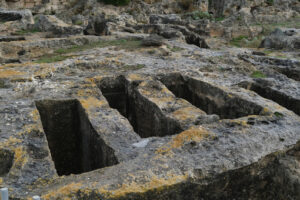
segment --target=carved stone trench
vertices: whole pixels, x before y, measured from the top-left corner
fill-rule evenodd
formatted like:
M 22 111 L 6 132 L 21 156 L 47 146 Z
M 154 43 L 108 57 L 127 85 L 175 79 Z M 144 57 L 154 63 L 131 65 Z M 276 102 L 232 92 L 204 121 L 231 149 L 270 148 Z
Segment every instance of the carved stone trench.
M 170 75 L 159 76 L 147 81 L 140 80 L 134 81 L 127 79 L 124 76 L 103 78 L 97 85 L 108 102 L 110 107 L 115 109 L 130 122 L 135 132 L 141 137 L 144 138 L 156 136 L 162 137 L 177 134 L 195 125 L 215 122 L 219 119 L 233 119 L 250 115 L 259 115 L 263 108 L 259 105 L 236 96 L 232 97 L 225 91 L 204 81 L 194 79 L 185 77 L 179 74 L 168 74 Z M 44 100 L 36 101 L 36 106 L 41 117 L 42 123 L 48 142 L 49 147 L 58 175 L 78 174 L 113 165 L 120 163 L 115 155 L 113 149 L 103 141 L 101 137 L 93 127 L 80 103 L 75 99 L 67 99 L 65 100 Z M 10 154 L 8 154 L 2 162 L 3 164 L 0 172 L 5 172 L 11 164 Z M 191 117 L 191 120 L 182 119 L 179 115 L 184 112 Z M 165 105 L 164 107 L 158 106 L 162 101 Z M 155 96 L 154 100 L 150 97 Z
M 281 193 L 297 196 L 297 185 L 285 165 L 296 162 L 299 143 L 295 146 L 298 138 L 297 134 L 298 104 L 295 98 L 289 97 L 265 85 L 259 85 L 259 82 L 243 82 L 233 88 L 221 86 L 203 79 L 196 78 L 180 73 L 169 73 L 152 75 L 131 74 L 115 76 L 111 75 L 94 77 L 91 85 L 77 86 L 72 85 L 72 96 L 67 93 L 60 98 L 38 99 L 30 109 L 38 111 L 36 123 L 41 123 L 41 131 L 26 132 L 25 144 L 20 148 L 28 157 L 8 146 L 0 148 L 0 177 L 9 178 L 14 183 L 21 177 L 27 180 L 33 176 L 39 177 L 43 173 L 47 173 L 53 183 L 48 183 L 35 190 L 34 194 L 45 194 L 58 183 L 64 189 L 65 182 L 87 181 L 88 185 L 93 178 L 94 184 L 112 184 L 112 188 L 127 181 L 127 172 L 141 174 L 134 180 L 133 185 L 144 185 L 142 177 L 150 175 L 144 171 L 156 169 L 160 162 L 166 162 L 163 166 L 172 166 L 171 171 L 180 169 L 186 167 L 200 180 L 178 182 L 167 188 L 161 193 L 152 188 L 145 190 L 145 194 L 157 199 L 172 199 L 174 193 L 182 190 L 177 199 L 198 199 L 202 197 L 206 199 L 230 199 L 238 197 L 248 198 L 264 196 L 264 191 L 268 191 L 272 198 Z M 227 162 L 234 165 L 233 170 L 215 171 L 213 177 L 205 175 L 206 184 L 199 186 L 202 180 L 202 164 L 210 169 L 209 161 L 217 168 Z M 113 199 L 146 199 L 142 194 L 133 192 Z M 102 197 L 102 191 L 81 198 L 85 199 Z M 284 158 L 277 152 L 280 148 L 292 153 Z M 250 160 L 258 153 L 261 157 L 257 161 Z M 162 171 L 156 176 L 168 174 L 169 170 Z M 22 199 L 19 192 L 14 197 Z M 23 157 L 27 164 L 20 164 Z M 30 171 L 33 166 L 37 173 Z M 291 149 L 284 147 L 292 144 Z M 287 126 L 291 131 L 284 131 Z M 283 180 L 288 184 L 283 187 Z M 6 110 L 6 113 L 17 112 Z M 293 165 L 296 171 L 298 165 Z M 265 186 L 266 181 L 271 186 Z M 99 191 L 96 185 L 94 190 Z M 199 165 L 201 170 L 196 169 Z M 78 95 L 83 92 L 83 96 Z M 290 123 L 288 127 L 285 123 Z

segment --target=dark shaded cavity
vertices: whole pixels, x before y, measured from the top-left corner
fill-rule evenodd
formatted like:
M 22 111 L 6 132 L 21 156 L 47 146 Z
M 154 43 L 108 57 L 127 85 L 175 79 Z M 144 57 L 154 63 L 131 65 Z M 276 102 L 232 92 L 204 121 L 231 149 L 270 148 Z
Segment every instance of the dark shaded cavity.
M 261 86 L 263 85 L 256 83 L 252 83 L 244 82 L 239 84 L 240 86 L 251 90 L 255 92 L 259 95 L 265 98 L 269 99 L 294 112 L 299 115 L 300 115 L 300 100 L 298 99 L 296 99 L 281 92 L 273 89 L 267 86 Z
M 285 75 L 289 78 L 293 79 L 297 81 L 300 81 L 300 67 L 298 68 L 282 67 L 276 67 L 275 70 Z
M 0 89 L 6 88 L 10 87 L 7 85 L 7 81 L 4 79 L 0 79 Z
M 252 102 L 236 97 L 237 96 L 232 97 L 227 93 L 219 88 L 212 85 L 206 82 L 190 78 L 185 78 L 179 74 L 172 74 L 170 75 L 164 76 L 160 79 L 163 84 L 165 84 L 168 89 L 174 93 L 177 97 L 182 98 L 188 101 L 192 104 L 204 111 L 208 114 L 217 114 L 222 119 L 232 119 L 250 115 L 258 115 L 262 111 L 262 107 Z
M 125 79 L 121 77 L 117 78 L 106 78 L 101 80 L 99 87 L 102 93 L 105 97 L 112 108 L 116 109 L 125 117 L 126 117 L 132 126 L 135 132 L 139 134 L 143 138 L 155 136 L 163 136 L 176 134 L 182 131 L 182 129 L 176 121 L 165 116 L 159 108 L 153 103 L 146 98 L 140 95 L 140 94 L 137 90 L 138 83 L 133 83 L 131 84 L 127 83 Z
M 10 170 L 12 166 L 14 157 L 14 153 L 12 151 L 4 149 L 0 149 L 0 176 L 3 176 L 7 174 Z
M 108 146 L 94 129 L 80 103 L 76 100 L 45 100 L 41 101 L 37 101 L 36 104 L 40 114 L 43 126 L 51 153 L 58 175 L 62 175 L 77 174 L 94 170 L 100 168 L 117 164 L 118 162 L 116 157 L 115 157 L 113 149 Z
M 0 42 L 7 42 L 16 41 L 20 41 L 25 40 L 25 37 L 23 36 L 0 36 Z
M 14 21 L 22 19 L 22 15 L 15 13 L 11 13 L 7 12 L 9 13 L 0 13 L 0 22 L 3 22 Z
M 186 43 L 191 44 L 193 44 L 201 48 L 209 48 L 209 47 L 206 42 L 205 39 L 202 38 L 195 34 L 190 34 L 185 37 Z

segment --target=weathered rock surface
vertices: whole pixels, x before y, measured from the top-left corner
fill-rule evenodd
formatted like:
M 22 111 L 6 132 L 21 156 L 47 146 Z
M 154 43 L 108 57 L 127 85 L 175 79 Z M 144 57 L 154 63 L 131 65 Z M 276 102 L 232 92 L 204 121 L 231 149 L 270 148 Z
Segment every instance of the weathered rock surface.
M 147 46 L 162 46 L 164 44 L 163 39 L 163 38 L 156 35 L 151 35 L 151 36 L 146 38 L 142 40 L 142 45 Z
M 0 9 L 0 22 L 14 21 L 19 20 L 26 24 L 33 24 L 34 22 L 32 14 L 30 10 L 10 10 Z
M 166 41 L 168 46 L 176 45 L 180 46 L 182 53 L 161 57 L 145 54 L 142 46 L 132 50 L 112 48 L 98 48 L 76 53 L 65 61 L 47 64 L 26 63 L 10 66 L 4 65 L 0 70 L 0 78 L 5 81 L 6 86 L 0 89 L 1 130 L 0 137 L 1 186 L 10 187 L 11 198 L 26 199 L 37 194 L 44 199 L 64 199 L 70 197 L 77 199 L 186 199 L 231 199 L 235 198 L 244 199 L 252 198 L 259 199 L 283 199 L 287 196 L 296 200 L 299 196 L 299 129 L 300 123 L 298 110 L 300 93 L 298 81 L 291 79 L 271 68 L 274 64 L 265 65 L 256 61 L 256 66 L 266 74 L 267 78 L 256 79 L 239 72 L 239 68 L 264 56 L 243 57 L 245 61 L 235 55 L 230 56 L 242 62 L 229 65 L 224 60 L 212 65 L 210 59 L 222 56 L 226 57 L 226 53 L 203 49 L 193 45 Z M 213 67 L 225 66 L 223 71 L 206 71 L 209 63 Z M 55 39 L 46 39 L 43 43 L 49 44 Z M 58 44 L 68 40 L 60 38 Z M 32 46 L 42 43 L 27 43 Z M 190 56 L 179 56 L 188 52 Z
M 54 16 L 50 15 L 39 15 L 34 26 L 37 29 L 41 31 L 47 32 L 51 32 L 53 35 L 58 36 L 62 36 L 60 37 L 71 35 L 79 35 L 83 33 L 83 28 L 79 26 L 75 25 L 71 25 L 67 24 L 61 20 Z
M 263 40 L 260 46 L 260 47 L 264 48 L 277 49 L 300 49 L 300 29 L 288 29 L 284 30 L 276 29 L 267 37 Z
M 0 46 L 0 63 L 7 63 L 20 62 L 20 57 L 26 61 L 30 61 L 30 60 L 41 56 L 48 52 L 51 49 L 56 49 L 70 47 L 78 45 L 90 45 L 99 42 L 101 38 L 94 36 L 75 36 L 67 38 L 60 38 L 46 39 L 48 40 L 42 39 L 22 41 L 20 43 L 16 41 L 8 42 L 3 42 Z
M 71 3 L 70 1 L 62 0 L 53 0 L 49 1 L 35 0 L 1 0 L 0 3 L 0 7 L 10 9 L 15 9 L 19 10 L 20 9 L 28 9 L 36 13 L 47 12 L 63 11 L 65 7 Z
M 149 19 L 149 22 L 152 24 L 181 24 L 182 22 L 181 17 L 177 15 L 173 14 L 171 15 L 151 15 Z
M 283 200 L 300 198 L 300 65 L 298 49 L 294 46 L 286 51 L 269 50 L 258 48 L 239 48 L 227 43 L 235 37 L 244 36 L 230 42 L 250 41 L 252 36 L 262 37 L 262 21 L 269 23 L 289 18 L 297 14 L 298 1 L 247 1 L 204 1 L 187 4 L 183 1 L 133 2 L 127 7 L 113 7 L 94 0 L 70 2 L 61 1 L 61 7 L 56 0 L 43 3 L 34 0 L 31 8 L 37 18 L 36 29 L 20 25 L 20 20 L 5 22 L 0 25 L 0 57 L 0 188 L 9 187 L 10 199 L 27 200 L 38 194 L 44 200 L 68 199 L 135 200 L 219 200 L 228 199 Z M 7 7 L 30 7 L 26 0 L 0 2 Z M 292 38 L 297 35 L 292 29 L 283 29 L 279 37 Z M 181 9 L 194 9 L 196 5 L 201 12 L 180 14 Z M 292 26 L 297 26 L 296 16 L 293 22 Z M 83 29 L 86 35 L 78 35 Z

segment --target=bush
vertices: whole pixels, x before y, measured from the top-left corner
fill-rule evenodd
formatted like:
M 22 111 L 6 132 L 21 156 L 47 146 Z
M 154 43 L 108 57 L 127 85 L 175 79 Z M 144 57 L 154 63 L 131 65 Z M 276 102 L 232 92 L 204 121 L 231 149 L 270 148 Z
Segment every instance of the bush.
M 266 76 L 263 72 L 259 71 L 254 71 L 251 75 L 252 78 L 266 78 Z
M 215 21 L 219 22 L 224 20 L 226 18 L 223 16 L 219 16 L 221 17 L 217 17 L 216 16 Z
M 196 19 L 211 19 L 212 17 L 208 12 L 204 12 L 198 11 L 199 12 L 194 12 L 193 14 L 193 18 Z
M 194 20 L 205 19 L 211 19 L 213 18 L 212 15 L 211 15 L 207 12 L 197 11 L 193 11 L 195 12 L 190 12 L 185 14 L 186 17 L 190 17 Z
M 242 46 L 243 40 L 247 39 L 246 40 L 248 39 L 248 36 L 240 35 L 242 36 L 240 36 L 233 38 L 232 39 L 230 42 L 231 45 L 238 47 L 242 47 L 243 45 Z
M 274 0 L 267 0 L 266 3 L 271 6 L 274 4 Z
M 102 1 L 106 4 L 111 4 L 115 6 L 124 6 L 129 4 L 130 2 L 130 0 L 100 0 Z
M 41 32 L 41 31 L 36 28 L 32 28 L 34 29 L 30 29 L 24 30 L 25 29 L 19 30 L 18 30 L 12 34 L 15 35 L 28 35 L 26 34 Z

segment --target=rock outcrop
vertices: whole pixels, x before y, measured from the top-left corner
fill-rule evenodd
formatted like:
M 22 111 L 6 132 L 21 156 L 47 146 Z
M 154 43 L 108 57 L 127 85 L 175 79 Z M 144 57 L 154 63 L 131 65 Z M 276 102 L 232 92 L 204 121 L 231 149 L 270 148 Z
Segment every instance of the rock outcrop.
M 34 22 L 32 14 L 30 10 L 20 10 L 22 11 L 16 10 L 10 10 L 0 9 L 0 22 L 4 22 L 13 21 L 19 20 L 26 24 L 33 24 Z
M 264 39 L 260 45 L 261 48 L 277 49 L 278 50 L 284 49 L 295 50 L 300 49 L 300 29 L 285 29 L 283 30 L 279 29 L 275 29 L 271 34 Z
M 50 15 L 39 15 L 36 20 L 36 23 L 34 24 L 34 28 L 40 31 L 47 32 L 51 32 L 54 36 L 58 36 L 62 37 L 70 35 L 79 35 L 83 33 L 83 28 L 79 26 L 75 25 L 71 25 L 67 24 L 61 20 L 54 16 Z

